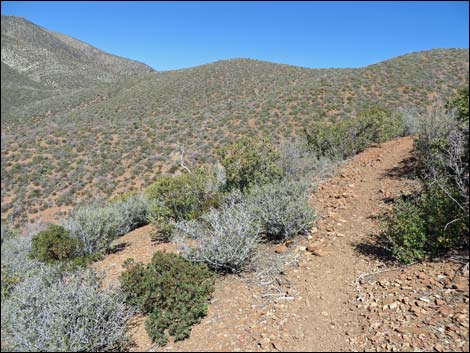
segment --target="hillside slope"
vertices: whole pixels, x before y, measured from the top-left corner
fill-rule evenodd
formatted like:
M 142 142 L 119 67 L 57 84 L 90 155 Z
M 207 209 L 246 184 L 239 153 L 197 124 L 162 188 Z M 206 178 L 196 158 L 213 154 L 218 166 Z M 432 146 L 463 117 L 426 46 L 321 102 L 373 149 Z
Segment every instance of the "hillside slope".
M 393 109 L 412 107 L 423 110 L 429 108 L 438 97 L 449 97 L 459 88 L 468 85 L 469 50 L 463 49 L 438 49 L 408 54 L 362 68 L 352 69 L 311 69 L 247 59 L 225 60 L 187 69 L 154 73 L 147 67 L 131 61 L 114 59 L 75 39 L 49 32 L 24 20 L 2 16 L 2 36 L 8 37 L 2 43 L 2 62 L 4 51 L 7 62 L 2 63 L 2 216 L 38 211 L 100 195 L 104 196 L 147 185 L 160 172 L 174 172 L 178 167 L 178 145 L 185 145 L 187 163 L 213 162 L 215 149 L 244 135 L 267 136 L 276 141 L 302 134 L 303 128 L 313 121 L 321 119 L 347 119 L 362 110 L 378 105 Z M 74 87 L 57 89 L 51 86 L 58 84 L 68 87 L 69 82 L 75 82 Z M 84 61 L 88 63 L 83 70 L 79 69 Z M 19 52 L 18 57 L 7 53 Z
M 131 331 L 135 344 L 130 351 L 215 351 L 292 351 L 313 352 L 378 351 L 468 351 L 468 273 L 461 273 L 461 264 L 448 260 L 394 268 L 372 247 L 380 230 L 378 215 L 390 211 L 390 202 L 419 189 L 419 184 L 405 172 L 409 167 L 413 138 L 405 137 L 386 142 L 379 146 L 367 149 L 342 165 L 335 176 L 321 183 L 310 201 L 318 213 L 318 222 L 308 237 L 297 237 L 288 247 L 276 246 L 297 259 L 297 266 L 286 267 L 283 276 L 277 279 L 286 286 L 263 292 L 263 281 L 248 279 L 255 274 L 221 276 L 216 284 L 216 289 L 208 309 L 208 315 L 198 324 L 193 327 L 189 338 L 163 347 L 154 347 L 144 327 L 144 317 L 137 316 Z M 93 264 L 94 268 L 105 273 L 105 284 L 117 285 L 124 269 L 122 265 L 129 257 L 147 264 L 155 251 L 177 252 L 175 243 L 153 243 L 149 235 L 153 226 L 144 226 L 114 241 L 123 249 Z M 308 245 L 312 245 L 317 251 L 306 251 Z
M 87 87 L 98 82 L 111 82 L 122 76 L 152 72 L 154 70 L 145 64 L 112 55 L 63 34 L 51 32 L 22 18 L 13 16 L 1 16 L 2 63 L 33 80 L 53 88 L 66 88 Z

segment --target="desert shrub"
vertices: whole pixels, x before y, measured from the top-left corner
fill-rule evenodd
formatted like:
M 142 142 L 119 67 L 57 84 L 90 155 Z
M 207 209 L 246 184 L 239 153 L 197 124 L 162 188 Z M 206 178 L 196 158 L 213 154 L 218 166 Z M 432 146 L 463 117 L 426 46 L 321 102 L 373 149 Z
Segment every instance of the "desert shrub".
M 1 224 L 1 244 L 3 244 L 3 242 L 8 240 L 18 235 L 16 231 L 13 228 L 6 224 L 2 223 Z
M 174 254 L 168 254 L 156 252 L 149 264 L 136 263 L 130 259 L 125 263 L 126 271 L 121 276 L 121 287 L 127 297 L 127 302 L 137 307 L 141 312 L 149 314 L 144 325 L 151 339 L 161 345 L 166 344 L 167 338 L 165 331 L 177 341 L 188 337 L 192 325 L 200 321 L 207 313 L 207 301 L 213 290 L 214 277 L 205 264 L 194 264 Z
M 404 108 L 400 109 L 400 113 L 402 117 L 403 125 L 403 130 L 402 134 L 403 136 L 414 135 L 417 131 L 418 120 L 417 118 L 419 114 L 417 110 L 418 109 L 413 109 L 411 108 L 403 109 Z
M 468 108 L 468 91 L 459 94 L 467 97 L 458 96 L 447 103 L 445 110 L 442 104 L 436 105 L 432 111 L 419 117 L 417 135 L 415 142 L 414 154 L 418 163 L 419 173 L 423 186 L 421 195 L 411 205 L 400 204 L 395 207 L 394 214 L 390 222 L 388 233 L 394 257 L 402 262 L 408 262 L 425 257 L 431 257 L 440 255 L 452 249 L 468 249 L 469 243 L 469 201 L 468 197 L 469 177 L 468 154 L 468 125 L 465 121 Z M 410 209 L 408 216 L 404 210 Z M 414 229 L 410 224 L 416 224 Z M 406 226 L 400 227 L 401 222 Z M 457 107 L 452 106 L 457 103 Z
M 82 253 L 83 244 L 78 239 L 71 237 L 63 227 L 58 225 L 50 225 L 48 229 L 40 232 L 32 238 L 32 247 L 30 256 L 42 262 L 51 263 L 58 261 L 69 260 L 81 255 Z
M 213 188 L 213 183 L 212 176 L 207 174 L 205 170 L 199 169 L 193 173 L 176 176 L 160 176 L 146 191 L 146 196 L 150 204 L 150 210 L 148 218 L 157 228 L 156 238 L 168 239 L 172 232 L 172 224 L 177 221 L 193 219 L 199 216 L 210 207 L 214 207 L 218 205 L 220 196 L 218 190 Z
M 77 272 L 73 274 L 58 273 L 53 267 L 45 266 L 36 275 L 28 277 L 16 286 L 5 301 L 2 300 L 2 338 L 6 343 L 9 349 L 16 351 L 112 351 L 123 349 L 128 342 L 127 332 L 127 323 L 132 314 L 131 310 L 125 305 L 123 295 L 117 291 L 104 291 L 100 289 L 101 283 L 100 278 L 91 273 Z
M 27 275 L 41 265 L 39 261 L 30 258 L 29 254 L 30 254 L 32 247 L 32 236 L 27 234 L 25 235 L 18 235 L 5 240 L 1 245 L 1 262 L 2 268 L 4 268 L 10 273 L 21 277 Z
M 393 112 L 387 109 L 379 107 L 375 107 L 358 113 L 358 118 L 361 123 L 361 130 L 365 132 L 366 136 L 364 146 L 366 147 L 372 143 L 380 143 L 402 135 L 404 127 L 402 114 L 398 112 Z
M 307 143 L 307 141 L 297 139 L 295 140 L 288 140 L 281 143 L 279 147 L 280 157 L 278 164 L 282 172 L 283 178 L 294 180 L 300 180 L 312 175 L 318 176 L 322 175 L 332 168 L 333 162 L 327 157 L 314 153 Z
M 268 239 L 273 240 L 287 239 L 299 234 L 303 234 L 309 230 L 312 225 L 314 218 L 314 212 L 308 203 L 309 189 L 307 180 L 297 181 L 283 179 L 274 183 L 255 186 L 249 190 L 246 200 L 246 205 L 247 209 L 260 223 L 262 231 Z
M 451 240 L 448 235 L 444 236 L 450 243 L 459 244 L 469 244 L 469 238 L 468 234 L 469 224 L 468 216 L 469 210 L 469 147 L 468 116 L 463 115 L 468 111 L 468 90 L 462 92 L 452 100 L 448 101 L 446 110 L 441 104 L 436 106 L 432 112 L 421 117 L 415 146 L 415 154 L 418 164 L 421 179 L 424 185 L 423 200 L 423 207 L 428 215 L 435 211 L 431 208 L 442 209 L 442 215 L 430 217 L 428 221 L 430 231 L 442 235 L 443 227 L 454 230 L 453 235 L 461 237 L 460 241 Z M 436 221 L 439 227 L 431 226 Z M 456 107 L 452 107 L 452 104 L 461 104 Z M 467 109 L 463 106 L 466 101 Z M 459 230 L 453 229 L 458 226 Z
M 432 255 L 438 255 L 451 249 L 461 248 L 469 245 L 468 231 L 469 216 L 454 200 L 459 198 L 458 192 L 450 185 L 446 185 L 444 180 L 442 180 L 438 183 L 445 186 L 442 188 L 436 183 L 425 183 L 423 192 L 419 200 L 418 207 L 420 208 L 425 225 L 427 237 L 427 250 Z M 448 193 L 453 191 L 453 195 Z
M 456 118 L 455 112 L 446 111 L 441 104 L 437 104 L 432 111 L 419 117 L 418 131 L 414 146 L 415 150 L 415 155 L 419 164 L 422 179 L 431 179 L 444 175 L 447 170 L 446 165 L 449 161 L 447 151 L 451 143 L 451 136 L 459 130 L 459 124 Z
M 136 191 L 132 190 L 134 191 L 130 191 L 123 193 L 119 194 L 109 198 L 107 201 L 107 202 L 111 204 L 115 202 L 118 202 L 125 201 L 134 196 L 136 196 L 138 195 L 137 191 Z
M 236 142 L 218 149 L 217 154 L 223 167 L 225 168 L 226 179 L 226 183 L 225 187 L 227 191 L 233 190 L 235 188 L 244 191 L 254 184 L 270 182 L 281 177 L 282 169 L 277 165 L 280 158 L 280 154 L 267 138 L 257 139 L 245 137 Z
M 360 152 L 372 144 L 383 142 L 394 137 L 401 136 L 403 132 L 403 122 L 401 114 L 393 113 L 388 110 L 381 108 L 372 108 L 361 112 L 349 119 L 333 123 L 325 121 L 317 121 L 303 129 L 308 142 L 314 152 L 332 159 L 344 159 Z
M 392 256 L 399 261 L 406 263 L 410 263 L 422 259 L 426 253 L 426 237 L 424 221 L 419 207 L 411 202 L 399 201 L 395 206 L 392 214 L 387 221 L 386 235 L 392 251 Z
M 92 204 L 79 206 L 73 209 L 68 217 L 63 220 L 63 226 L 69 233 L 73 237 L 79 240 L 83 243 L 85 254 L 104 253 L 109 250 L 112 240 L 117 236 L 120 225 L 120 215 L 116 214 L 114 207 L 103 207 L 97 203 Z
M 446 108 L 450 110 L 456 109 L 457 119 L 468 127 L 469 119 L 469 88 L 465 87 L 458 92 L 455 96 L 448 100 L 446 104 Z
M 218 209 L 213 209 L 201 216 L 199 220 L 184 221 L 176 223 L 175 227 L 178 231 L 175 240 L 179 245 L 182 251 L 182 256 L 191 261 L 196 262 L 205 262 L 212 268 L 219 271 L 240 272 L 250 260 L 260 239 L 260 226 L 255 215 L 249 211 L 244 203 L 236 203 L 226 198 L 226 202 Z
M 20 281 L 20 277 L 17 275 L 12 274 L 6 267 L 2 266 L 1 267 L 1 299 L 2 301 L 8 298 L 10 294 L 15 286 Z
M 123 235 L 135 229 L 148 223 L 149 205 L 147 199 L 142 195 L 126 195 L 126 197 L 114 200 L 105 207 L 112 207 L 117 221 L 117 236 Z

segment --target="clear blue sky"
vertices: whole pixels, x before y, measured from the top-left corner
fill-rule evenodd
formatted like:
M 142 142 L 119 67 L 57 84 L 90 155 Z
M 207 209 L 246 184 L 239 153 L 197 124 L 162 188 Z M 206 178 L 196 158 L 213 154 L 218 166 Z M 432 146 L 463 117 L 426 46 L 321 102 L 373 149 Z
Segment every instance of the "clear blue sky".
M 435 48 L 468 48 L 469 36 L 469 2 L 234 2 L 50 2 L 2 1 L 1 6 L 2 14 L 21 16 L 50 30 L 67 34 L 113 54 L 141 61 L 158 70 L 168 70 L 194 66 L 222 59 L 243 57 L 314 68 L 327 67 L 355 67 L 364 66 L 410 52 Z

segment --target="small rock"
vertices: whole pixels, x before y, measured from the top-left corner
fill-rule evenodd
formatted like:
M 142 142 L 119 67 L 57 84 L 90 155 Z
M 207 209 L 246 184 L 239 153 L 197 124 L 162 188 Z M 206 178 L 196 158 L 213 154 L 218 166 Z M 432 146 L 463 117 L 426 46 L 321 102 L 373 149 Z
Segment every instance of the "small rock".
M 435 304 L 441 306 L 441 305 L 445 305 L 446 303 L 446 302 L 440 299 L 435 299 Z
M 412 328 L 408 328 L 405 330 L 409 333 L 416 334 L 428 334 L 432 332 L 428 329 L 424 328 L 410 327 Z
M 286 244 L 281 244 L 277 246 L 276 245 L 275 252 L 276 253 L 282 254 L 286 252 L 288 248 L 287 248 Z
M 320 249 L 318 245 L 316 244 L 309 244 L 306 248 L 306 250 L 314 255 L 321 257 L 326 255 L 326 253 L 324 250 Z
M 384 306 L 392 304 L 395 300 L 393 297 L 388 297 L 383 300 L 383 304 Z
M 438 310 L 440 314 L 443 314 L 441 315 L 446 316 L 450 314 L 451 310 L 452 309 L 448 306 L 444 306 L 442 307 Z

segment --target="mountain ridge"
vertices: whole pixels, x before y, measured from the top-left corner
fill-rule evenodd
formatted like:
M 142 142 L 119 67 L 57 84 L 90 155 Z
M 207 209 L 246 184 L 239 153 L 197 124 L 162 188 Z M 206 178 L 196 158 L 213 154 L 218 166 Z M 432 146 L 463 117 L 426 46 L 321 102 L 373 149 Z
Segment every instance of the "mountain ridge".
M 126 191 L 148 185 L 158 174 L 175 172 L 179 167 L 178 145 L 185 145 L 185 160 L 191 165 L 215 161 L 215 149 L 245 136 L 266 136 L 276 142 L 301 135 L 305 127 L 318 119 L 333 122 L 347 119 L 366 109 L 379 106 L 395 112 L 400 109 L 428 110 L 437 99 L 450 97 L 459 89 L 468 85 L 468 49 L 437 49 L 407 54 L 361 68 L 313 69 L 252 59 L 235 58 L 184 69 L 168 71 L 147 71 L 134 75 L 117 75 L 109 82 L 86 81 L 89 74 L 71 70 L 87 85 L 56 89 L 8 67 L 2 61 L 2 215 L 8 211 L 19 214 L 26 209 L 42 209 L 67 204 L 98 195 L 108 197 L 112 193 Z M 59 48 L 78 53 L 50 33 L 40 32 L 47 40 L 52 37 Z M 87 44 L 71 38 L 72 45 L 80 48 Z
M 110 82 L 122 76 L 156 71 L 146 64 L 113 55 L 64 34 L 49 31 L 43 27 L 37 25 L 26 19 L 19 17 L 2 15 L 1 20 L 2 50 L 2 62 L 18 72 L 26 75 L 31 79 L 52 88 L 69 88 L 86 87 L 99 82 Z

